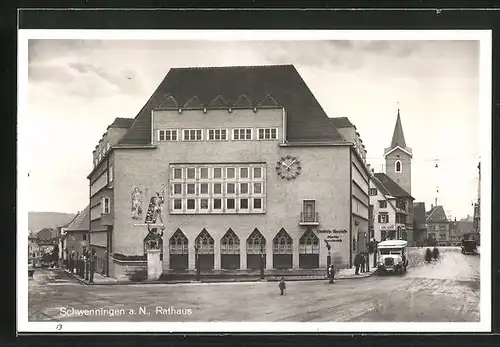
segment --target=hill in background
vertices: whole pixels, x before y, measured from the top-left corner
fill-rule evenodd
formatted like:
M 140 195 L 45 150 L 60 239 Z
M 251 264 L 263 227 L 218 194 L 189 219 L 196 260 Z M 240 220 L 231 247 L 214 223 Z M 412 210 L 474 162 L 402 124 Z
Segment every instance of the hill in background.
M 66 224 L 70 222 L 75 216 L 75 214 L 64 213 L 54 212 L 29 212 L 28 219 L 28 228 L 30 231 L 37 232 L 44 228 L 55 228 Z

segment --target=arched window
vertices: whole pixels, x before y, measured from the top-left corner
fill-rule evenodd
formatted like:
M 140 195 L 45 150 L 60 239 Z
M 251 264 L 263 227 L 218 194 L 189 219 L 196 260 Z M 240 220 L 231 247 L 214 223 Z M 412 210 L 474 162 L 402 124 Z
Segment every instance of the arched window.
M 238 237 L 231 228 L 230 228 L 222 238 L 221 241 L 221 254 L 239 254 L 240 252 L 240 241 Z
M 302 254 L 319 254 L 319 239 L 314 233 L 311 229 L 308 229 L 302 236 L 300 239 L 299 248 L 299 253 Z
M 282 228 L 275 237 L 273 241 L 273 250 L 274 254 L 292 254 L 292 245 L 293 241 L 290 235 Z
M 188 239 L 180 229 L 177 229 L 170 239 L 169 242 L 169 246 L 170 254 L 188 254 Z
M 247 240 L 247 254 L 261 254 L 261 253 L 265 254 L 266 252 L 266 240 L 264 237 L 256 227 L 253 232 L 250 235 Z
M 198 251 L 199 254 L 214 254 L 214 240 L 212 237 L 205 228 L 200 232 L 200 233 L 196 239 L 196 244 L 200 247 Z
M 397 160 L 395 163 L 395 170 L 397 173 L 401 173 L 402 171 L 402 164 L 400 160 Z

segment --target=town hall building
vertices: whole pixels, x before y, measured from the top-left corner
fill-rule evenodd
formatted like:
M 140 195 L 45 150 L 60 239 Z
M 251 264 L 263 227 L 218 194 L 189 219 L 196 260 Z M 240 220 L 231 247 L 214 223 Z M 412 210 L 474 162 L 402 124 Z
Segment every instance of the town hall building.
M 160 250 L 164 273 L 175 271 L 193 271 L 196 267 L 195 254 L 199 254 L 199 265 L 202 271 L 250 271 L 259 269 L 263 258 L 266 271 L 292 269 L 324 269 L 330 259 L 340 267 L 351 267 L 356 252 L 364 249 L 368 241 L 369 173 L 366 163 L 366 149 L 355 126 L 346 118 L 329 118 L 293 65 L 274 66 L 181 68 L 172 68 L 134 119 L 118 118 L 110 125 L 94 150 L 94 168 L 88 176 L 90 201 L 90 244 L 96 251 L 98 257 L 107 259 L 95 270 L 117 278 L 125 277 L 128 267 L 143 261 L 151 231 L 161 230 Z M 386 154 L 406 164 L 405 154 L 408 149 L 404 146 Z M 403 185 L 407 176 L 400 178 Z

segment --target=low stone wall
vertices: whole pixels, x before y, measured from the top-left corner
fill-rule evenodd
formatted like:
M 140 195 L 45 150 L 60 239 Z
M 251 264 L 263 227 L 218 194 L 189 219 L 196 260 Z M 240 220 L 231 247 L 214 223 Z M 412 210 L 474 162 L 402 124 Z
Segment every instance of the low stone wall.
M 144 281 L 147 277 L 147 261 L 145 260 L 134 261 L 128 260 L 119 260 L 112 257 L 114 276 L 118 281 L 138 281 L 144 274 Z

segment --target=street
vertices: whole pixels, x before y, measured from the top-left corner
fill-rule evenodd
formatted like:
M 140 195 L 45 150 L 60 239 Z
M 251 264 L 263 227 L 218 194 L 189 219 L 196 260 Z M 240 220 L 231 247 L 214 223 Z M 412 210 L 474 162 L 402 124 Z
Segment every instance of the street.
M 332 285 L 326 280 L 304 281 L 288 281 L 285 295 L 279 296 L 278 282 L 226 283 L 146 284 L 120 285 L 82 285 L 62 271 L 52 270 L 37 270 L 35 278 L 29 280 L 29 321 L 55 320 L 60 321 L 187 321 L 274 321 L 303 322 L 310 321 L 365 322 L 470 322 L 479 321 L 479 255 L 462 255 L 459 247 L 440 247 L 440 260 L 427 264 L 423 259 L 424 249 L 409 249 L 410 266 L 406 275 L 375 275 L 368 278 L 338 280 Z

